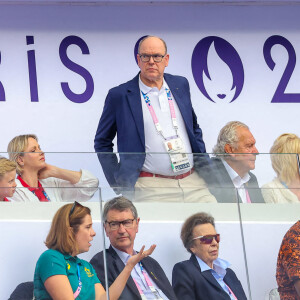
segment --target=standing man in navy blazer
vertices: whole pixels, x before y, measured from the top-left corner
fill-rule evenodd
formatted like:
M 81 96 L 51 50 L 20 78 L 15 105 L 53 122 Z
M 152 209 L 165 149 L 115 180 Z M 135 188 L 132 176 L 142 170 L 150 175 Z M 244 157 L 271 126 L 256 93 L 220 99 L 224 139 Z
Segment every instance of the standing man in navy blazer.
M 215 198 L 209 192 L 204 181 L 194 170 L 197 170 L 197 166 L 207 163 L 206 157 L 194 159 L 192 153 L 205 153 L 206 149 L 202 137 L 202 131 L 197 123 L 197 119 L 191 104 L 189 85 L 187 79 L 183 77 L 164 74 L 164 70 L 168 66 L 169 60 L 166 43 L 160 37 L 148 36 L 140 41 L 137 57 L 140 73 L 133 79 L 110 90 L 107 96 L 95 138 L 95 149 L 108 182 L 119 194 L 134 191 L 134 200 L 187 201 L 216 202 Z M 117 148 L 120 155 L 120 160 L 113 152 L 113 141 L 117 133 Z M 107 152 L 112 154 L 103 154 Z M 182 153 L 191 153 L 186 155 Z

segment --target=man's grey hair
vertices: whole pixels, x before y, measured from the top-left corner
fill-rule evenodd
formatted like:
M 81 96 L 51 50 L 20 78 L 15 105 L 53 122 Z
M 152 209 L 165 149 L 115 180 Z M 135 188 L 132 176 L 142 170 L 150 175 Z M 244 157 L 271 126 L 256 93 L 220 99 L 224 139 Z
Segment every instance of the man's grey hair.
M 231 121 L 226 124 L 220 131 L 220 132 L 218 136 L 217 143 L 213 148 L 213 152 L 217 157 L 219 153 L 221 155 L 220 156 L 224 157 L 225 149 L 224 149 L 226 144 L 230 144 L 233 148 L 237 148 L 238 144 L 237 128 L 241 128 L 240 127 L 244 128 L 249 129 L 249 127 L 243 123 L 238 121 Z
M 131 211 L 135 220 L 136 219 L 138 218 L 138 214 L 136 208 L 131 201 L 126 198 L 122 196 L 118 196 L 120 197 L 116 197 L 105 203 L 103 211 L 103 222 L 106 222 L 107 220 L 107 215 L 110 210 L 116 210 L 122 212 L 126 210 L 131 210 Z
M 150 35 L 146 36 L 142 39 L 140 40 L 138 48 L 138 54 L 140 54 L 140 48 L 142 44 L 146 39 L 151 38 L 157 38 L 162 41 L 163 44 L 165 49 L 165 56 L 167 53 L 167 46 L 165 41 L 161 38 L 157 36 L 153 36 Z

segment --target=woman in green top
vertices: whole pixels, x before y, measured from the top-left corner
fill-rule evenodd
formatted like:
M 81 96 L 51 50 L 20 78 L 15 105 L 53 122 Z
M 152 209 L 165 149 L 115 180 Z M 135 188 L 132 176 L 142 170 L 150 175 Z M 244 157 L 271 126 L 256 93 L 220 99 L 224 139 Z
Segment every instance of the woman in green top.
M 61 300 L 77 299 L 78 300 L 106 300 L 106 293 L 98 278 L 94 269 L 88 262 L 77 257 L 78 254 L 88 251 L 95 233 L 92 227 L 91 210 L 87 207 L 83 206 L 75 201 L 74 204 L 69 204 L 65 205 L 58 210 L 53 219 L 50 231 L 48 235 L 45 243 L 49 250 L 45 251 L 40 257 L 37 263 L 34 276 L 34 295 L 36 300 L 46 299 Z M 131 257 L 123 270 L 109 289 L 110 300 L 118 299 L 124 288 L 133 268 L 139 261 L 153 252 L 155 245 L 152 245 L 148 250 L 144 251 L 144 245 L 139 253 Z

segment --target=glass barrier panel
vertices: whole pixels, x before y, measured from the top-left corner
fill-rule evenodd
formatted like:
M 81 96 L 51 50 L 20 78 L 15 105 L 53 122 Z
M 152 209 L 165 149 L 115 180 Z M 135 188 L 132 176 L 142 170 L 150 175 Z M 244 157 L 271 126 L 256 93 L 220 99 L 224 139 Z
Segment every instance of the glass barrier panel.
M 25 172 L 20 172 L 21 178 L 16 179 L 16 184 L 11 182 L 15 175 L 9 165 L 4 165 L 4 160 L 0 158 L 0 169 L 2 173 L 8 167 L 8 177 L 0 176 L 0 220 L 1 224 L 0 237 L 1 241 L 0 259 L 3 267 L 6 271 L 0 276 L 1 283 L 0 294 L 0 299 L 8 299 L 20 283 L 33 282 L 36 264 L 42 253 L 47 250 L 45 243 L 54 214 L 63 206 L 68 204 L 72 206 L 75 201 L 91 208 L 94 225 L 97 235 L 93 238 L 91 250 L 78 256 L 89 261 L 92 256 L 103 249 L 102 236 L 100 220 L 99 178 L 102 174 L 97 155 L 92 153 L 22 153 L 22 161 L 25 165 Z M 29 174 L 27 166 L 30 161 L 36 169 Z M 7 158 L 7 153 L 0 154 Z M 31 157 L 33 161 L 24 160 Z
M 232 265 L 231 267 L 241 282 L 244 290 L 248 298 L 249 290 L 247 279 L 246 265 L 244 255 L 239 214 L 237 204 L 233 203 L 225 203 L 179 202 L 161 202 L 139 201 L 133 203 L 137 210 L 139 218 L 139 228 L 134 240 L 134 250 L 139 251 L 144 244 L 148 249 L 152 244 L 156 244 L 156 248 L 151 256 L 158 262 L 164 271 L 170 283 L 176 280 L 176 272 L 172 274 L 173 269 L 176 264 L 190 259 L 191 255 L 185 247 L 180 237 L 181 229 L 185 220 L 196 213 L 207 213 L 215 217 L 215 231 L 221 235 L 220 243 L 216 246 L 214 240 L 212 249 L 219 250 L 219 257 L 228 261 Z M 113 235 L 105 238 L 107 251 L 107 265 L 109 277 L 110 279 L 115 268 L 112 262 L 112 252 L 114 255 L 114 250 L 110 248 L 111 242 L 118 247 Z M 196 240 L 192 243 L 199 247 L 200 240 Z M 206 245 L 206 251 L 211 251 L 210 245 Z M 212 226 L 209 233 L 215 233 L 214 228 Z M 126 230 L 122 227 L 119 234 Z M 155 193 L 160 193 L 160 189 L 156 189 Z M 197 232 L 192 232 L 193 236 L 197 235 Z M 110 215 L 107 221 L 112 221 Z M 107 224 L 107 231 L 111 231 Z M 101 193 L 105 192 L 102 187 Z M 131 213 L 129 217 L 133 217 Z M 127 215 L 122 217 L 127 218 Z M 217 252 L 215 254 L 217 259 Z
M 76 201 L 91 208 L 94 228 L 96 235 L 85 251 L 79 257 L 89 262 L 97 253 L 109 248 L 115 234 L 110 231 L 112 225 L 103 222 L 118 221 L 115 225 L 122 229 L 118 236 L 125 234 L 123 243 L 134 243 L 134 250 L 139 251 L 144 244 L 148 248 L 153 244 L 158 245 L 151 256 L 157 260 L 164 271 L 170 283 L 176 284 L 177 265 L 172 279 L 173 268 L 177 263 L 190 259 L 190 254 L 181 240 L 180 235 L 183 223 L 191 216 L 201 212 L 208 213 L 214 217 L 216 232 L 221 235 L 218 253 L 214 252 L 215 256 L 227 260 L 239 280 L 248 299 L 262 299 L 276 294 L 277 283 L 275 278 L 277 257 L 281 242 L 286 232 L 298 219 L 298 190 L 297 181 L 284 180 L 277 178 L 276 162 L 282 168 L 299 177 L 298 156 L 294 154 L 249 154 L 236 154 L 232 156 L 201 154 L 186 154 L 191 165 L 176 172 L 172 172 L 172 166 L 164 171 L 165 162 L 172 163 L 174 168 L 179 165 L 181 157 L 176 156 L 173 162 L 167 153 L 44 153 L 47 164 L 36 173 L 43 187 L 30 186 L 30 177 L 22 176 L 25 184 L 18 179 L 18 186 L 2 185 L 0 180 L 0 198 L 5 195 L 9 202 L 0 201 L 1 240 L 6 242 L 0 253 L 3 265 L 7 271 L 7 275 L 1 279 L 6 289 L 0 292 L 0 299 L 7 299 L 19 282 L 32 281 L 36 263 L 40 255 L 47 249 L 44 243 L 48 234 L 53 217 L 58 209 L 64 205 Z M 115 219 L 102 219 L 103 206 L 110 200 L 121 195 L 132 201 L 137 210 L 140 220 L 134 219 L 132 223 L 119 224 L 125 216 Z M 197 247 L 209 245 L 214 247 L 217 237 L 209 237 L 210 241 L 201 238 L 189 242 L 186 246 L 189 250 L 194 249 L 197 257 Z M 135 223 L 140 228 L 131 241 L 126 235 L 127 229 Z M 109 251 L 101 256 L 103 269 L 111 267 Z M 153 172 L 153 166 L 146 164 L 149 156 L 155 159 L 157 171 Z M 101 282 L 105 283 L 105 272 L 101 271 Z M 191 237 L 197 237 L 203 231 L 199 233 L 193 231 Z M 35 162 L 42 165 L 46 162 L 42 159 Z M 24 270 L 16 275 L 15 269 Z M 99 256 L 94 259 L 99 262 Z M 8 195 L 13 191 L 14 195 Z M 29 263 L 30 267 L 24 267 Z
M 248 167 L 248 171 L 244 178 L 248 181 L 237 189 L 237 196 L 239 200 L 239 206 L 244 244 L 245 255 L 247 263 L 252 299 L 279 299 L 277 288 L 280 280 L 281 289 L 294 289 L 289 281 L 286 269 L 283 265 L 287 266 L 293 262 L 288 260 L 288 256 L 284 251 L 279 260 L 279 250 L 281 246 L 283 238 L 291 226 L 299 220 L 300 207 L 299 204 L 300 195 L 299 176 L 299 160 L 297 154 L 261 154 L 256 157 L 255 166 L 249 162 Z M 289 244 L 283 246 L 286 250 L 289 246 L 291 256 L 296 255 L 298 246 L 294 239 L 293 241 L 285 241 Z M 247 160 L 242 162 L 247 167 Z
M 237 201 L 237 192 L 233 185 L 222 186 L 213 181 L 214 171 L 210 163 L 210 158 L 207 154 L 203 155 L 195 155 L 192 171 L 185 177 L 171 173 L 151 173 L 148 168 L 137 173 L 132 164 L 140 160 L 145 161 L 143 154 L 121 154 L 117 156 L 113 154 L 106 154 L 100 153 L 100 160 L 108 175 L 117 159 L 121 161 L 114 174 L 116 181 L 123 184 L 112 188 L 117 192 L 132 200 L 140 216 L 139 230 L 135 238 L 134 248 L 138 251 L 143 244 L 147 247 L 154 243 L 158 246 L 151 256 L 158 261 L 170 282 L 176 284 L 176 267 L 172 277 L 173 268 L 176 264 L 190 259 L 191 255 L 185 248 L 180 238 L 181 228 L 185 220 L 196 213 L 205 212 L 215 217 L 216 230 L 221 236 L 219 256 L 232 264 L 232 269 L 241 282 L 244 291 L 248 299 L 250 299 L 250 290 L 247 267 L 240 221 L 240 213 Z M 102 200 L 106 203 L 110 196 L 110 190 L 101 187 Z M 164 153 L 151 154 L 159 161 L 170 160 L 169 156 Z M 107 261 L 108 272 L 111 272 L 112 266 L 110 254 L 112 250 L 108 248 Z M 131 169 L 127 176 L 122 176 L 127 170 L 122 168 L 127 162 L 131 162 L 127 166 Z M 107 248 L 113 240 L 106 237 Z M 128 188 L 132 179 L 135 184 L 132 188 Z M 218 203 L 216 194 L 219 199 L 226 199 Z M 197 239 L 192 243 L 199 246 Z M 129 177 L 136 172 L 135 178 Z M 185 171 L 178 174 L 188 173 Z

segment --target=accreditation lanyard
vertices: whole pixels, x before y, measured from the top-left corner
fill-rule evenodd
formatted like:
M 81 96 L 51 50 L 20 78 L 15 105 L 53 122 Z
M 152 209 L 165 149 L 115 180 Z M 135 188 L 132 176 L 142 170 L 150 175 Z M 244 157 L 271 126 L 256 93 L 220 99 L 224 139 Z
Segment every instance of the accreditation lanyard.
M 82 287 L 82 285 L 80 273 L 79 264 L 77 264 L 77 269 L 78 279 L 79 283 L 77 289 L 73 295 L 74 297 L 75 300 L 79 295 L 81 291 Z
M 159 134 L 166 140 L 166 138 L 164 137 L 162 129 L 155 112 L 150 100 L 149 96 L 141 91 L 142 94 L 150 113 L 156 129 Z M 173 97 L 172 97 L 170 89 L 166 88 L 165 89 L 165 90 L 167 94 L 168 101 L 171 115 L 172 125 L 176 132 L 177 137 L 178 135 L 178 127 L 175 110 Z
M 238 300 L 234 293 L 233 292 L 228 285 L 224 282 L 228 289 L 231 296 L 236 300 Z
M 140 261 L 139 265 L 142 273 L 145 279 L 145 280 L 151 291 L 154 294 L 155 298 L 155 299 L 162 300 L 164 300 L 159 296 L 158 292 L 153 285 L 147 273 L 144 269 Z M 147 299 L 141 288 L 138 283 L 135 279 L 133 279 L 136 285 L 142 299 L 143 300 L 147 300 Z

